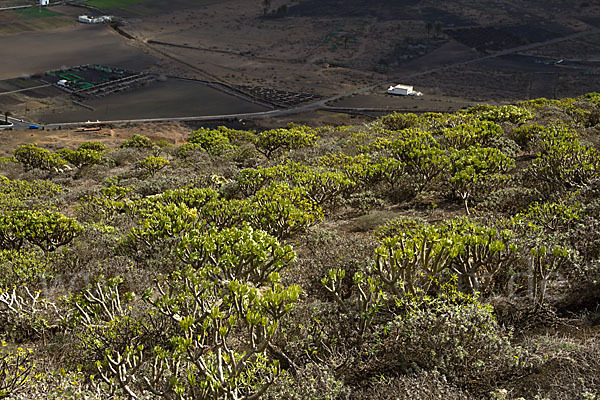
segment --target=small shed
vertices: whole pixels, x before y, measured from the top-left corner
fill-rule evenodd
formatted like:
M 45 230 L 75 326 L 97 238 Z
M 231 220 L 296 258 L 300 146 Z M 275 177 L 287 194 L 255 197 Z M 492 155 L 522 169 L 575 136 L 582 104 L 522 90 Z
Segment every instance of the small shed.
M 387 93 L 389 94 L 407 96 L 413 94 L 413 86 L 398 84 L 399 85 L 391 86 L 389 87 Z

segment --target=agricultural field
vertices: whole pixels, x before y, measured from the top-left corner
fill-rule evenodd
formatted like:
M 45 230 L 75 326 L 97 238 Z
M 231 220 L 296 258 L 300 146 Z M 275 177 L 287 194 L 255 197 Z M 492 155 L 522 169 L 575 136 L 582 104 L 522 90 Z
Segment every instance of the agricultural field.
M 143 70 L 155 63 L 155 59 L 134 46 L 126 42 L 104 25 L 97 25 L 91 26 L 79 24 L 74 26 L 51 31 L 50 33 L 42 31 L 28 32 L 7 36 L 0 36 L 0 46 L 8 54 L 15 55 L 11 57 L 3 57 L 3 64 L 0 70 L 0 79 L 9 79 L 26 75 L 43 74 L 48 71 L 56 70 L 61 68 L 88 64 L 98 64 L 113 65 L 132 70 Z
M 235 114 L 265 111 L 266 108 L 255 104 L 247 100 L 229 95 L 199 82 L 174 79 L 151 83 L 146 86 L 101 98 L 93 98 L 81 100 L 88 108 L 83 108 L 73 104 L 68 107 L 61 105 L 57 108 L 50 106 L 38 110 L 37 114 L 30 114 L 33 119 L 42 123 L 80 122 L 90 120 L 122 120 L 164 118 Z
M 479 105 L 452 113 L 394 113 L 362 123 L 331 126 L 290 124 L 269 129 L 219 126 L 188 128 L 181 124 L 127 125 L 91 124 L 96 131 L 0 132 L 0 138 L 11 137 L 12 148 L 3 146 L 0 164 L 0 391 L 7 399 L 57 398 L 179 400 L 249 398 L 260 400 L 319 399 L 369 400 L 500 399 L 594 399 L 600 392 L 600 312 L 600 93 L 592 93 L 575 98 L 530 100 L 504 106 Z
M 124 17 L 140 17 L 156 15 L 162 15 L 166 12 L 171 12 L 177 10 L 188 9 L 206 6 L 221 2 L 218 0 L 171 0 L 167 2 L 160 0 L 88 0 L 83 3 L 109 12 L 113 12 Z
M 0 12 L 0 37 L 7 35 L 12 35 L 30 31 L 43 31 L 74 26 L 76 23 L 73 18 L 60 12 L 55 11 L 45 8 L 39 10 L 36 6 L 31 8 Z

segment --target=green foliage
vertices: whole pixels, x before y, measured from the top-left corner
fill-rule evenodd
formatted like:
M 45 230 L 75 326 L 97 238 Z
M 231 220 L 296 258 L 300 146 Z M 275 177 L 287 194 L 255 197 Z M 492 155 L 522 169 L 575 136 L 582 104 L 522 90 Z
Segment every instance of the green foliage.
M 9 211 L 19 210 L 37 206 L 38 203 L 43 203 L 63 192 L 62 187 L 49 181 L 43 181 L 35 180 L 31 181 L 19 180 L 12 180 L 0 175 L 0 210 Z
M 360 154 L 353 157 L 340 152 L 340 153 L 326 155 L 319 158 L 319 163 L 321 166 L 330 170 L 335 170 L 340 172 L 347 176 L 352 181 L 362 186 L 366 186 L 372 182 L 376 173 L 377 168 L 369 155 L 365 154 Z
M 63 172 L 67 162 L 57 154 L 51 152 L 47 150 L 40 148 L 35 144 L 26 144 L 28 145 L 23 145 L 13 151 L 16 160 L 23 165 L 26 170 L 37 169 L 58 172 Z
M 184 204 L 191 208 L 201 209 L 209 203 L 217 200 L 219 196 L 218 192 L 210 188 L 198 188 L 190 187 L 176 190 L 169 190 L 164 192 L 158 196 L 156 196 L 151 200 L 155 203 L 160 203 L 165 205 L 172 204 Z
M 67 217 L 60 213 L 48 211 L 10 211 L 0 214 L 0 248 L 20 250 L 26 241 L 37 246 L 45 252 L 51 252 L 66 244 L 70 243 L 77 235 L 83 231 L 83 227 L 76 221 Z
M 257 134 L 255 143 L 256 149 L 266 157 L 270 158 L 279 151 L 292 150 L 313 146 L 319 138 L 316 133 L 312 128 L 304 126 L 294 126 L 284 129 L 276 129 L 264 131 Z
M 419 118 L 417 115 L 409 113 L 393 113 L 386 116 L 380 118 L 378 121 L 382 126 L 385 129 L 393 130 L 398 131 L 414 127 L 419 123 Z
M 0 250 L 0 287 L 20 286 L 26 284 L 34 284 L 52 276 L 50 258 L 30 250 Z
M 516 124 L 522 124 L 534 118 L 534 114 L 525 108 L 513 105 L 499 106 L 480 105 L 469 108 L 466 112 L 471 114 L 475 114 L 480 119 L 498 123 L 505 122 L 510 122 Z
M 480 225 L 466 218 L 448 221 L 443 227 L 443 234 L 451 243 L 449 269 L 459 277 L 459 287 L 463 292 L 470 293 L 482 291 L 493 284 L 493 277 L 502 270 L 506 270 L 515 262 L 517 249 L 511 242 L 513 234 L 510 230 Z
M 511 346 L 508 336 L 495 320 L 492 307 L 481 304 L 478 299 L 456 292 L 450 283 L 445 286 L 438 297 L 418 296 L 406 298 L 404 306 L 408 311 L 399 316 L 386 327 L 388 334 L 384 345 L 387 353 L 394 355 L 401 364 L 421 370 L 436 370 L 448 377 L 465 382 L 475 378 L 479 384 L 486 384 L 497 379 L 497 372 L 509 370 L 524 362 L 526 354 L 522 349 Z
M 252 282 L 256 284 L 265 284 L 271 273 L 280 271 L 295 259 L 295 254 L 290 246 L 281 246 L 277 239 L 259 230 L 254 230 L 246 225 L 240 229 L 235 227 L 218 231 L 214 228 L 207 231 L 194 230 L 185 235 L 182 239 L 178 249 L 179 255 L 182 260 L 196 269 L 204 268 L 207 275 L 213 280 L 230 281 L 235 279 Z
M 292 188 L 288 185 L 283 183 L 274 183 L 256 193 L 251 199 L 251 207 L 246 217 L 248 222 L 257 229 L 261 229 L 278 238 L 283 238 L 304 230 L 322 220 L 324 216 L 321 208 L 308 199 L 306 191 L 300 187 Z
M 560 124 L 554 124 L 546 126 L 531 124 L 533 125 L 522 126 L 514 129 L 511 134 L 517 144 L 519 144 L 524 150 L 539 149 L 546 149 L 551 146 L 566 141 L 577 140 L 577 136 L 573 129 L 568 126 Z
M 411 220 L 396 220 L 393 225 L 387 228 L 388 233 L 382 237 L 381 244 L 375 251 L 376 259 L 372 271 L 391 294 L 397 298 L 402 298 L 406 294 L 414 294 L 421 290 L 427 292 L 438 283 L 441 274 L 446 268 L 451 254 L 450 249 L 452 242 L 441 235 L 440 231 L 435 226 Z M 390 229 L 397 231 L 395 235 L 389 236 Z
M 215 130 L 205 128 L 201 128 L 191 134 L 188 140 L 191 143 L 199 145 L 199 147 L 205 150 L 211 155 L 218 156 L 231 148 L 230 140 L 225 130 L 221 129 Z
M 600 156 L 595 148 L 583 145 L 577 138 L 570 138 L 548 139 L 543 142 L 544 149 L 531 164 L 527 170 L 528 178 L 547 194 L 560 190 L 568 190 L 584 188 L 600 179 Z
M 103 152 L 97 150 L 86 148 L 80 149 L 77 150 L 65 149 L 60 150 L 58 153 L 62 158 L 76 167 L 76 168 L 81 169 L 88 166 L 99 164 L 103 161 Z
M 144 296 L 160 314 L 170 317 L 172 334 L 169 345 L 154 347 L 154 358 L 158 363 L 161 375 L 159 379 L 151 381 L 154 387 L 169 388 L 175 377 L 176 383 L 171 390 L 179 394 L 178 398 L 210 399 L 224 397 L 226 392 L 235 398 L 244 394 L 260 394 L 271 384 L 279 373 L 279 363 L 266 357 L 266 348 L 278 329 L 278 324 L 282 317 L 290 311 L 301 290 L 296 286 L 284 287 L 276 281 L 276 276 L 272 274 L 270 279 L 272 283 L 262 291 L 245 283 L 235 280 L 226 283 L 215 282 L 204 278 L 202 273 L 191 268 L 175 273 L 159 283 L 157 296 L 148 293 Z M 227 338 L 238 329 L 244 329 L 248 334 L 240 343 L 228 343 Z
M 588 101 L 592 103 L 594 106 L 599 107 L 600 107 L 600 93 L 594 92 L 590 93 L 588 93 L 582 96 L 583 99 Z
M 172 248 L 172 245 L 177 243 L 183 234 L 190 231 L 195 227 L 202 222 L 199 217 L 197 209 L 188 207 L 184 204 L 168 204 L 164 205 L 159 203 L 154 205 L 151 211 L 145 215 L 145 218 L 140 221 L 137 226 L 131 229 L 123 244 L 141 250 L 143 249 L 143 253 L 150 249 L 154 249 L 158 252 L 162 248 Z
M 459 125 L 456 127 L 443 129 L 444 142 L 450 147 L 458 149 L 464 149 L 472 146 L 479 145 L 483 147 L 488 146 L 493 139 L 496 139 L 502 136 L 503 132 L 500 126 L 495 123 L 488 120 L 483 120 L 475 119 L 464 124 Z
M 152 177 L 157 174 L 160 170 L 164 169 L 171 162 L 162 157 L 150 156 L 142 160 L 137 164 L 138 169 L 142 171 L 144 175 Z
M 493 277 L 501 270 L 514 262 L 516 249 L 511 242 L 513 235 L 509 230 L 480 225 L 466 218 L 451 220 L 439 226 L 429 224 L 419 220 L 397 219 L 391 221 L 379 230 L 378 234 L 382 245 L 376 249 L 376 260 L 373 271 L 386 289 L 397 298 L 402 298 L 405 294 L 426 293 L 431 292 L 453 273 L 459 278 L 459 289 L 467 294 L 482 290 L 492 283 Z
M 565 231 L 571 228 L 573 225 L 582 220 L 583 212 L 581 204 L 577 203 L 573 204 L 567 204 L 563 202 L 547 202 L 543 203 L 535 202 L 528 207 L 527 211 L 516 216 L 517 219 L 526 219 L 528 224 L 533 224 L 549 232 Z
M 121 144 L 121 148 L 130 148 L 145 149 L 149 150 L 153 149 L 154 145 L 152 141 L 148 137 L 136 134 L 133 135 L 133 136 L 125 141 Z
M 419 193 L 441 173 L 445 167 L 447 160 L 443 150 L 440 149 L 437 142 L 430 133 L 417 130 L 408 130 L 401 132 L 395 136 L 390 144 L 391 153 L 394 158 L 404 163 L 405 170 L 415 191 Z
M 30 384 L 34 368 L 32 357 L 32 351 L 28 349 L 24 349 L 20 347 L 12 351 L 7 350 L 7 344 L 3 339 L 0 343 L 0 399 L 12 398 L 19 395 L 17 394 Z
M 330 208 L 340 203 L 340 196 L 350 194 L 354 189 L 356 185 L 346 174 L 316 167 L 310 167 L 297 163 L 289 163 L 268 168 L 245 169 L 241 171 L 237 181 L 239 189 L 248 196 L 256 194 L 261 189 L 267 185 L 274 182 L 286 182 L 292 187 L 302 188 L 306 193 L 307 198 L 318 206 L 325 208 Z
M 78 148 L 78 150 L 91 150 L 99 152 L 104 152 L 106 149 L 106 145 L 100 142 L 96 141 L 89 141 L 81 144 Z
M 17 180 L 37 176 L 14 163 L 0 163 L 6 177 L 0 175 L 0 336 L 13 342 L 0 351 L 0 398 L 242 399 L 402 397 L 409 387 L 417 397 L 483 398 L 508 393 L 529 398 L 537 393 L 532 382 L 556 366 L 556 355 L 543 344 L 531 347 L 539 357 L 548 356 L 542 370 L 531 369 L 527 352 L 510 344 L 509 330 L 516 329 L 520 343 L 540 343 L 537 332 L 556 321 L 552 312 L 572 315 L 560 321 L 582 329 L 595 323 L 600 252 L 599 156 L 593 124 L 596 94 L 585 98 L 532 102 L 514 107 L 481 107 L 453 114 L 394 114 L 360 126 L 316 129 L 294 126 L 260 133 L 227 129 L 198 129 L 180 149 L 161 150 L 146 137 L 133 137 L 122 150 L 109 151 L 99 142 L 85 143 L 75 150 L 61 150 L 62 160 L 79 168 L 101 161 L 105 167 L 88 169 L 84 180 L 50 174 L 51 181 Z M 1 392 L 17 369 L 2 363 L 2 353 L 15 353 L 16 343 L 35 343 L 41 372 L 19 389 Z M 466 211 L 476 201 L 475 215 L 459 219 L 460 209 L 449 195 L 463 200 Z M 57 154 L 30 146 L 20 150 L 51 158 Z M 87 287 L 85 279 L 96 271 L 124 279 L 99 277 Z M 589 358 L 574 359 L 594 378 Z M 557 350 L 565 360 L 573 354 L 567 347 Z M 533 125 L 520 125 L 535 112 Z M 156 172 L 171 160 L 166 174 Z M 376 206 L 379 212 L 358 217 Z
M 74 296 L 69 301 L 77 310 L 76 320 L 86 328 L 79 333 L 81 342 L 96 359 L 95 366 L 98 376 L 114 389 L 121 388 L 131 397 L 139 397 L 149 393 L 158 393 L 165 398 L 188 399 L 239 398 L 244 394 L 260 396 L 273 382 L 279 373 L 279 362 L 270 358 L 267 353 L 267 347 L 277 333 L 280 320 L 290 312 L 300 293 L 300 288 L 294 285 L 286 287 L 279 283 L 278 274 L 272 273 L 264 280 L 265 286 L 260 288 L 237 279 L 224 279 L 232 275 L 213 274 L 217 264 L 210 262 L 205 265 L 197 264 L 197 268 L 185 268 L 158 279 L 155 288 L 145 291 L 142 298 L 150 308 L 149 313 L 138 316 L 132 311 L 139 303 L 133 293 L 121 293 L 122 279 L 112 279 L 89 288 L 83 295 Z M 216 249 L 206 242 L 201 251 L 221 261 L 221 267 L 233 260 L 250 259 L 249 247 L 226 240 L 214 242 Z M 234 341 L 229 339 L 238 331 L 244 331 L 245 335 Z M 222 233 L 223 239 L 235 232 Z M 221 249 L 217 243 L 230 243 Z M 256 251 L 257 247 L 247 242 L 250 247 Z M 264 259 L 265 267 L 271 261 Z
M 468 216 L 470 213 L 468 203 L 471 197 L 492 192 L 496 188 L 508 179 L 506 172 L 514 167 L 514 160 L 507 156 L 499 150 L 494 148 L 484 148 L 472 146 L 465 149 L 459 150 L 451 149 L 450 154 L 449 167 L 448 171 L 449 175 L 448 181 L 456 196 L 462 199 L 465 210 Z

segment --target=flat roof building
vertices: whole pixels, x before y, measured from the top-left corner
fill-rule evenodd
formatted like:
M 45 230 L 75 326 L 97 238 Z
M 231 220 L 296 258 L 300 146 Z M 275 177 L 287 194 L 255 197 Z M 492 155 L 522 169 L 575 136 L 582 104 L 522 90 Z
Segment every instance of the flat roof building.
M 390 94 L 407 96 L 412 94 L 413 92 L 413 86 L 398 84 L 399 85 L 391 86 L 389 87 L 387 92 Z

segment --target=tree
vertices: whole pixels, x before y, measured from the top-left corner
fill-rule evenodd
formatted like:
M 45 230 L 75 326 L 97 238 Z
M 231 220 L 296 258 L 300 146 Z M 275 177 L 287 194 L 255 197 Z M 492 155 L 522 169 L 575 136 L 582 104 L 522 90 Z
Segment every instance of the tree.
M 156 280 L 155 286 L 144 292 L 141 305 L 133 293 L 121 293 L 122 278 L 100 280 L 81 294 L 68 299 L 75 309 L 75 318 L 81 322 L 79 336 L 82 348 L 94 358 L 97 374 L 106 384 L 124 391 L 132 399 L 145 398 L 148 393 L 163 399 L 192 400 L 230 399 L 235 400 L 258 399 L 280 373 L 279 362 L 269 356 L 267 350 L 279 330 L 280 321 L 291 311 L 301 292 L 298 285 L 283 286 L 276 271 L 292 262 L 295 255 L 289 246 L 282 246 L 273 238 L 247 227 L 241 230 L 234 229 L 191 235 L 182 247 L 186 255 L 183 260 L 192 264 Z M 150 310 L 138 313 L 141 306 Z
M 12 113 L 8 111 L 7 111 L 3 113 L 5 117 L 5 123 L 7 126 L 9 122 L 8 121 L 8 117 L 12 116 Z
M 406 171 L 410 179 L 411 185 L 418 194 L 439 175 L 445 169 L 447 162 L 447 158 L 444 152 L 430 133 L 419 130 L 410 129 L 401 132 L 395 136 L 390 146 L 392 154 L 394 157 L 405 164 Z
M 463 149 L 472 146 L 480 145 L 486 147 L 494 139 L 496 139 L 502 136 L 503 132 L 500 126 L 493 122 L 484 120 L 475 119 L 451 128 L 446 128 L 442 130 L 443 140 L 448 147 L 453 147 L 457 149 Z
M 269 275 L 274 272 L 278 272 L 295 260 L 296 254 L 289 245 L 282 246 L 276 238 L 263 231 L 252 229 L 248 224 L 240 228 L 235 227 L 218 230 L 213 228 L 207 231 L 194 230 L 186 234 L 182 239 L 178 247 L 178 253 L 181 260 L 195 269 L 205 268 L 206 274 L 214 280 L 230 281 L 236 279 L 251 282 L 258 285 L 267 283 Z
M 33 373 L 35 368 L 32 355 L 33 351 L 28 349 L 18 348 L 14 351 L 9 351 L 6 349 L 8 345 L 3 339 L 0 343 L 0 399 L 12 397 L 18 397 L 18 393 L 30 385 L 33 377 Z

